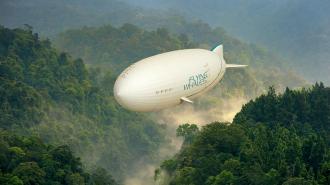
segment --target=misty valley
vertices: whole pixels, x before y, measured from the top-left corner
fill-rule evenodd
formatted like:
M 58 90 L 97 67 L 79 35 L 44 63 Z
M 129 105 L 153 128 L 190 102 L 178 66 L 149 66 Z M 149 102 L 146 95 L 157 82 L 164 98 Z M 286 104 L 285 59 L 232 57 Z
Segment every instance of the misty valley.
M 330 34 L 327 22 L 329 3 L 317 1 L 306 8 L 305 2 L 271 1 L 266 4 L 259 0 L 244 2 L 235 1 L 231 2 L 208 0 L 203 5 L 194 0 L 188 6 L 185 1 L 115 0 L 97 0 L 93 2 L 86 0 L 58 1 L 24 0 L 5 0 L 0 2 L 0 184 L 9 185 L 228 185 L 281 185 L 322 185 L 330 184 L 330 63 L 328 57 Z M 138 112 L 126 110 L 116 102 L 113 88 L 117 77 L 126 68 L 135 62 L 150 56 L 170 51 L 195 48 L 210 50 L 219 43 L 223 45 L 225 62 L 249 65 L 243 69 L 228 69 L 222 80 L 210 91 L 195 99 L 193 104 L 185 103 L 156 112 Z M 186 90 L 205 83 L 209 75 L 207 71 L 190 75 L 182 89 Z M 305 25 L 301 20 L 304 16 L 296 10 L 300 8 L 309 12 L 313 8 L 323 6 L 310 16 L 311 21 L 317 16 L 321 19 Z M 304 56 L 298 49 L 307 39 L 312 44 L 303 48 L 309 51 Z M 241 25 L 236 24 L 240 16 L 250 15 Z M 315 25 L 318 29 L 293 30 Z M 237 15 L 229 12 L 238 6 L 240 11 Z M 255 6 L 262 17 L 251 13 Z M 293 32 L 297 34 L 291 41 L 286 40 Z M 257 26 L 266 26 L 264 31 Z M 173 90 L 164 88 L 164 93 Z M 289 22 L 292 27 L 284 28 Z

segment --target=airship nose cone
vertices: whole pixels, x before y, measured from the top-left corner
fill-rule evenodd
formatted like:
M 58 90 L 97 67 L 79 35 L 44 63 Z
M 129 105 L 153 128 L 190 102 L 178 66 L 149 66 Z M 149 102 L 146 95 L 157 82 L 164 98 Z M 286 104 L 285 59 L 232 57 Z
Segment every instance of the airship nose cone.
M 117 85 L 119 84 L 116 82 L 114 88 L 114 95 L 115 99 L 119 102 L 121 102 L 120 99 L 121 101 L 124 97 L 123 89 L 121 85 Z
M 129 95 L 128 93 L 123 90 L 125 89 L 120 89 L 117 91 L 115 91 L 114 95 L 117 101 L 119 101 L 121 103 L 126 100 L 128 99 Z
M 129 108 L 129 100 L 132 95 L 132 93 L 129 89 L 129 84 L 126 83 L 127 80 L 123 79 L 117 79 L 114 86 L 114 96 L 117 102 L 122 106 L 127 108 L 128 106 Z
M 117 100 L 122 99 L 122 92 L 121 94 L 118 90 L 118 92 L 115 92 L 114 95 L 116 99 Z

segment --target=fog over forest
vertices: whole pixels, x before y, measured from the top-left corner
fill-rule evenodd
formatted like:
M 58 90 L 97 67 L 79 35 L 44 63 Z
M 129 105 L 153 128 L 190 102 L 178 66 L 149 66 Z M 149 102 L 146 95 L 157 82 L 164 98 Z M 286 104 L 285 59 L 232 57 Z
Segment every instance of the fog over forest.
M 189 0 L 31 0 L 0 0 L 0 184 L 67 184 L 118 185 L 164 185 L 281 184 L 330 184 L 330 70 L 330 1 L 320 0 L 313 1 L 301 0 Z M 116 78 L 125 68 L 144 58 L 169 51 L 193 48 L 210 50 L 220 44 L 224 45 L 224 59 L 228 63 L 249 65 L 243 69 L 228 69 L 223 78 L 213 89 L 194 100 L 193 104 L 185 103 L 159 111 L 142 113 L 127 110 L 118 104 L 114 96 L 113 89 Z

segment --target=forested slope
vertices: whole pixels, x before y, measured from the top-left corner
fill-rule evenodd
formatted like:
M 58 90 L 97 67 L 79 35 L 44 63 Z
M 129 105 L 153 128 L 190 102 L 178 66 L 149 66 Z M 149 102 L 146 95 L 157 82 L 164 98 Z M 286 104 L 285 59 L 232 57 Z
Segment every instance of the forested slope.
M 155 28 L 165 24 L 169 24 L 176 19 L 178 13 L 165 12 L 161 12 L 157 10 L 147 9 L 130 5 L 124 2 L 117 0 L 95 0 L 92 2 L 88 0 L 72 0 L 68 1 L 64 0 L 51 1 L 35 0 L 26 1 L 22 0 L 2 0 L 0 3 L 0 24 L 4 25 L 11 28 L 21 27 L 25 24 L 31 25 L 40 35 L 51 37 L 68 29 L 79 28 L 85 26 L 101 26 L 107 24 L 112 24 L 118 26 L 124 23 L 133 23 Z
M 39 136 L 43 141 L 56 145 L 68 145 L 75 154 L 80 157 L 87 168 L 103 167 L 111 172 L 115 178 L 120 180 L 124 174 L 123 171 L 128 172 L 137 161 L 145 157 L 152 161 L 154 153 L 165 140 L 163 127 L 144 115 L 126 111 L 116 104 L 112 95 L 113 77 L 108 73 L 97 76 L 98 72 L 94 71 L 88 71 L 81 59 L 73 59 L 67 54 L 58 52 L 51 47 L 51 43 L 47 40 L 41 40 L 30 30 L 0 28 L 0 128 L 13 131 L 19 134 Z
M 281 58 L 282 53 L 270 51 L 257 45 L 245 43 L 229 34 L 222 28 L 213 28 L 202 21 L 188 20 L 174 11 L 162 11 L 138 8 L 115 0 L 75 0 L 69 1 L 17 0 L 11 1 L 0 1 L 0 23 L 12 27 L 25 27 L 25 29 L 7 29 L 0 26 L 0 128 L 11 131 L 0 132 L 3 136 L 14 132 L 20 135 L 32 135 L 46 143 L 48 149 L 41 149 L 43 154 L 52 152 L 57 146 L 68 145 L 73 154 L 80 157 L 82 164 L 76 159 L 80 170 L 64 171 L 69 175 L 58 177 L 60 183 L 68 183 L 71 175 L 84 182 L 91 181 L 86 170 L 95 175 L 99 174 L 112 182 L 108 172 L 97 168 L 102 167 L 111 173 L 116 180 L 122 181 L 124 177 L 136 173 L 143 161 L 152 161 L 159 158 L 157 151 L 162 145 L 171 142 L 165 137 L 166 125 L 158 125 L 155 120 L 164 121 L 174 113 L 179 118 L 187 116 L 202 115 L 204 120 L 230 120 L 244 102 L 261 94 L 271 85 L 281 91 L 287 86 L 296 88 L 307 83 L 288 67 L 292 61 Z M 311 90 L 294 91 L 288 90 L 282 95 L 275 95 L 273 90 L 245 106 L 235 119 L 234 124 L 228 127 L 220 123 L 210 124 L 198 132 L 192 127 L 193 132 L 183 130 L 179 135 L 186 137 L 185 145 L 180 154 L 172 160 L 164 162 L 161 168 L 169 173 L 170 178 L 164 178 L 174 184 L 276 184 L 329 183 L 329 138 L 328 89 L 318 84 Z M 138 60 L 151 55 L 173 50 L 197 47 L 209 49 L 219 44 L 224 44 L 225 58 L 228 63 L 248 64 L 249 68 L 242 70 L 228 70 L 223 80 L 209 93 L 194 102 L 193 111 L 185 111 L 186 106 L 179 106 L 159 113 L 145 114 L 133 113 L 123 109 L 115 103 L 112 93 L 112 89 L 115 78 L 125 67 Z M 5 138 L 0 145 L 6 159 L 14 159 L 18 155 L 26 152 L 30 150 L 24 144 L 10 143 Z M 19 163 L 10 163 L 1 163 L 0 182 L 15 180 L 20 184 L 15 175 L 20 178 L 14 170 Z M 28 163 L 43 177 L 50 175 L 42 158 L 38 160 L 25 157 L 18 159 L 20 163 Z M 60 53 L 53 48 L 50 41 L 39 38 L 26 23 L 30 25 L 42 35 L 51 35 L 57 49 L 68 53 Z M 299 47 L 294 49 L 307 55 L 315 50 L 306 51 Z M 322 34 L 317 36 L 319 40 L 323 39 Z M 41 182 L 52 183 L 41 178 Z M 56 181 L 57 177 L 46 178 Z M 30 162 L 34 160 L 39 168 Z M 177 124 L 177 120 L 171 121 L 172 124 Z M 222 21 L 215 16 L 213 20 Z M 127 22 L 139 25 L 123 24 Z M 62 174 L 62 167 L 57 168 Z M 265 26 L 265 30 L 272 28 Z
M 288 89 L 282 94 L 277 95 L 272 87 L 267 93 L 244 105 L 242 111 L 237 114 L 232 124 L 215 122 L 207 125 L 196 131 L 192 125 L 181 126 L 177 135 L 185 137 L 186 142 L 179 154 L 170 160 L 164 161 L 161 167 L 161 171 L 157 171 L 158 180 L 167 181 L 168 184 L 192 185 L 245 184 L 329 184 L 330 160 L 330 140 L 329 136 L 330 114 L 330 89 L 325 87 L 322 83 L 314 85 L 311 89 L 293 90 Z
M 19 136 L 7 131 L 0 129 L 0 184 L 9 185 L 37 184 L 42 185 L 69 184 L 68 185 L 84 184 L 107 185 L 114 185 L 116 184 L 112 177 L 102 168 L 96 169 L 90 174 L 85 171 L 79 158 L 75 157 L 68 146 L 64 145 L 55 147 L 44 143 L 39 137 L 25 137 Z
M 80 56 L 89 64 L 93 67 L 100 65 L 105 66 L 112 70 L 115 74 L 119 74 L 122 70 L 132 63 L 144 57 L 168 51 L 186 48 L 191 48 L 197 45 L 192 44 L 184 34 L 178 37 L 171 35 L 167 29 L 162 28 L 152 31 L 148 31 L 131 24 L 125 24 L 119 28 L 110 25 L 98 27 L 86 27 L 79 29 L 69 30 L 60 34 L 54 42 L 57 47 L 62 50 L 70 53 L 74 56 Z

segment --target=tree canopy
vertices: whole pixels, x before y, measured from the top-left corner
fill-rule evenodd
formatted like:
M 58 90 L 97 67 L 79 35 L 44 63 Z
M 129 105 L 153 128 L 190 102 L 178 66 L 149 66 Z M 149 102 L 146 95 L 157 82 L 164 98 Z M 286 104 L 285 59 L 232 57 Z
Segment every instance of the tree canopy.
M 50 41 L 41 39 L 29 29 L 11 29 L 0 27 L 0 128 L 6 129 L 22 135 L 36 135 L 46 142 L 55 145 L 68 145 L 73 152 L 81 158 L 87 169 L 101 167 L 112 173 L 116 179 L 122 180 L 125 171 L 129 171 L 138 159 L 142 157 L 152 157 L 164 140 L 164 127 L 155 123 L 152 119 L 142 114 L 126 111 L 115 102 L 112 92 L 115 77 L 113 73 L 109 72 L 102 73 L 95 68 L 88 70 L 81 59 L 73 59 L 69 54 L 59 52 L 52 47 Z
M 276 94 L 274 88 L 270 88 L 268 92 L 243 106 L 242 111 L 237 114 L 232 124 L 216 122 L 206 125 L 194 137 L 191 143 L 184 146 L 181 152 L 171 159 L 163 162 L 161 169 L 169 174 L 170 185 L 194 185 L 247 184 L 329 184 L 330 146 L 329 132 L 330 102 L 330 89 L 321 83 L 316 83 L 311 89 L 292 90 L 287 88 L 283 94 Z M 178 128 L 186 128 L 185 124 Z
M 7 131 L 0 129 L 0 184 L 17 185 L 33 185 L 37 184 L 41 185 L 60 184 L 74 185 L 81 184 L 106 185 L 116 185 L 116 184 L 111 175 L 108 174 L 100 169 L 91 174 L 83 170 L 82 164 L 79 158 L 74 156 L 68 146 L 64 145 L 56 147 L 43 143 L 40 138 L 34 137 L 27 137 L 19 136 Z

